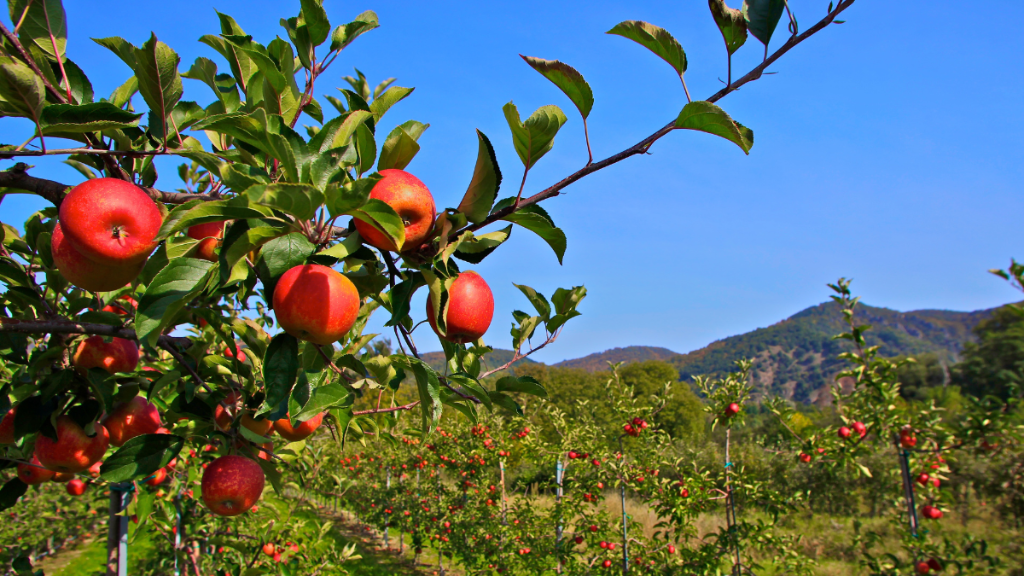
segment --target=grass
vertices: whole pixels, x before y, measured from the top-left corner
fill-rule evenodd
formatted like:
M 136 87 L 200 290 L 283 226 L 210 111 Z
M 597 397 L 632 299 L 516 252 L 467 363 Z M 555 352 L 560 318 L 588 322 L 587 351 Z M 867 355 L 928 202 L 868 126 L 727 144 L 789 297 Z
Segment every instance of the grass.
M 74 548 L 64 551 L 44 560 L 40 566 L 48 576 L 104 576 L 106 572 L 107 541 L 105 529 L 102 533 Z M 128 574 L 137 574 L 132 568 L 138 560 L 147 558 L 153 553 L 154 545 L 148 533 L 144 533 L 133 543 L 129 545 L 128 566 Z

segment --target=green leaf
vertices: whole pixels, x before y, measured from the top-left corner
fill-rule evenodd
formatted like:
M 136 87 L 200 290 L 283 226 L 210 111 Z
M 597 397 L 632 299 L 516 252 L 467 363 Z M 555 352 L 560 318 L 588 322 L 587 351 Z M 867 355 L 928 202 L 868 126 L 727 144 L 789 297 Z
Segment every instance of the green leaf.
M 623 21 L 606 33 L 621 36 L 639 43 L 672 66 L 681 78 L 687 69 L 687 60 L 685 52 L 677 40 L 665 30 L 652 24 L 641 21 Z
M 282 227 L 265 225 L 255 220 L 240 220 L 233 223 L 228 229 L 222 242 L 219 254 L 219 260 L 222 282 L 231 269 L 251 252 L 269 242 L 288 233 L 289 229 Z
M 747 27 L 743 12 L 739 9 L 728 8 L 724 0 L 709 0 L 709 6 L 715 21 L 723 37 L 729 54 L 735 53 L 745 42 L 747 38 Z
M 362 244 L 362 240 L 357 231 L 352 231 L 343 241 L 336 244 L 317 253 L 318 256 L 327 256 L 341 261 L 351 255 L 361 248 Z
M 584 119 L 588 118 L 594 103 L 594 98 L 592 89 L 580 73 L 573 67 L 556 60 L 546 60 L 538 58 L 519 55 L 533 68 L 558 87 L 575 105 Z
M 767 47 L 774 32 L 783 14 L 786 4 L 785 0 L 744 0 L 742 14 L 746 22 L 746 26 L 750 33 Z
M 184 445 L 185 439 L 179 436 L 168 434 L 144 434 L 130 439 L 119 449 L 102 463 L 100 470 L 101 478 L 109 482 L 124 482 L 144 478 L 167 466 L 178 454 Z
M 206 284 L 207 276 L 214 264 L 205 260 L 190 258 L 177 258 L 170 261 L 156 276 L 148 287 L 139 304 L 135 319 L 137 336 L 140 342 L 148 340 L 154 346 L 157 339 L 164 329 L 170 326 L 178 312 L 194 299 Z
M 175 208 L 164 221 L 155 241 L 162 241 L 177 232 L 183 231 L 192 226 L 200 224 L 236 219 L 256 219 L 273 216 L 272 209 L 251 203 L 247 197 L 237 197 L 229 200 L 205 201 L 200 199 L 192 200 Z
M 501 407 L 518 416 L 524 416 L 524 413 L 521 407 L 509 396 L 501 392 L 495 391 L 488 393 L 493 403 Z
M 304 184 L 296 184 L 276 183 L 267 185 L 260 185 L 249 188 L 245 193 L 252 202 L 277 209 L 296 217 L 300 220 L 308 220 L 316 216 L 316 211 L 324 202 L 324 196 L 321 191 L 312 186 Z
M 738 145 L 744 152 L 748 154 L 753 145 L 753 132 L 749 129 L 734 121 L 723 109 L 712 103 L 704 101 L 693 101 L 684 106 L 675 123 L 676 128 L 695 130 L 704 132 L 722 137 Z
M 467 231 L 469 237 L 461 239 L 453 255 L 457 258 L 473 264 L 478 264 L 491 253 L 500 245 L 509 238 L 512 228 L 511 223 L 508 227 L 494 232 L 478 235 L 472 235 L 472 233 Z
M 499 379 L 495 386 L 496 391 L 501 392 L 517 392 L 529 394 L 543 398 L 547 398 L 548 394 L 545 388 L 535 379 L 529 376 L 525 376 L 515 377 L 510 376 Z
M 440 396 L 440 382 L 437 374 L 430 366 L 418 359 L 402 355 L 392 356 L 394 363 L 405 367 L 412 372 L 416 380 L 420 401 L 422 421 L 422 429 L 425 434 L 429 434 L 433 429 L 441 415 L 442 407 Z
M 515 212 L 503 218 L 504 220 L 516 223 L 540 236 L 553 249 L 561 265 L 567 245 L 566 237 L 563 231 L 555 226 L 550 217 L 544 209 L 536 205 L 522 206 Z M 492 213 L 512 204 L 516 198 L 506 198 L 494 206 Z
M 374 139 L 374 135 L 366 123 L 362 123 L 357 128 L 355 133 L 353 142 L 355 145 L 359 161 L 356 167 L 358 175 L 371 171 L 376 157 L 376 143 Z
M 310 43 L 315 47 L 325 42 L 331 33 L 331 27 L 326 13 L 322 5 L 322 0 L 301 0 L 301 13 L 306 27 L 308 31 Z
M 478 156 L 473 175 L 468 189 L 458 207 L 459 212 L 464 213 L 470 222 L 479 223 L 486 218 L 495 199 L 501 183 L 502 177 L 496 158 L 493 147 L 486 136 L 479 129 L 477 131 L 479 142 Z
M 81 133 L 114 129 L 120 129 L 137 126 L 142 114 L 136 114 L 123 110 L 108 101 L 89 104 L 76 105 L 66 104 L 51 104 L 42 109 L 40 117 L 40 122 L 43 127 L 44 134 L 57 133 Z
M 138 91 L 138 78 L 133 75 L 120 86 L 113 91 L 108 99 L 110 103 L 119 108 L 123 108 Z
M 135 55 L 138 65 L 135 70 L 139 83 L 139 90 L 153 114 L 162 120 L 163 134 L 168 134 L 167 118 L 183 94 L 182 82 L 178 72 L 179 57 L 169 46 L 157 40 L 155 34 L 151 34 L 151 38 L 140 48 L 135 50 Z
M 378 199 L 369 199 L 361 208 L 347 212 L 357 219 L 369 224 L 386 235 L 391 241 L 398 251 L 402 250 L 405 239 L 404 231 L 405 226 L 403 221 L 390 205 Z
M 586 288 L 582 286 L 578 286 L 571 289 L 557 288 L 551 299 L 552 304 L 554 304 L 556 313 L 562 315 L 574 310 L 579 303 L 586 295 Z
M 217 73 L 217 64 L 206 58 L 198 57 L 190 69 L 182 77 L 202 81 L 213 91 L 218 100 L 224 104 L 224 109 L 228 112 L 235 112 L 241 104 L 234 77 L 229 75 Z
M 96 43 L 107 48 L 120 58 L 128 67 L 135 71 L 138 66 L 136 54 L 137 48 L 126 40 L 120 37 L 107 37 L 109 38 L 91 39 Z
M 32 119 L 38 126 L 45 99 L 45 88 L 43 82 L 28 66 L 13 61 L 9 61 L 0 65 L 0 97 L 5 103 L 5 107 L 10 108 L 10 113 Z
M 414 88 L 400 87 L 389 87 L 386 91 L 385 91 L 370 104 L 370 110 L 373 115 L 374 123 L 378 122 L 387 111 L 395 104 L 410 95 L 414 90 Z
M 292 335 L 285 333 L 281 333 L 272 338 L 263 359 L 263 370 L 266 399 L 258 414 L 265 414 L 281 407 L 290 396 L 297 377 L 299 367 L 298 348 L 298 340 Z M 283 416 L 286 405 L 282 408 L 276 416 Z
M 361 110 L 356 110 L 351 112 L 347 112 L 340 116 L 329 121 L 308 143 L 308 149 L 315 153 L 322 153 L 332 149 L 345 147 L 358 127 L 373 117 L 369 111 Z
M 94 102 L 94 90 L 88 78 L 78 65 L 69 59 L 65 58 L 64 65 L 64 69 L 71 87 L 72 99 L 72 103 L 85 104 Z M 59 88 L 66 91 L 67 85 L 62 78 L 58 87 Z
M 546 298 L 540 293 L 528 286 L 523 285 L 513 284 L 515 286 L 528 298 L 542 319 L 546 321 L 550 316 L 551 308 Z
M 310 396 L 301 411 L 290 416 L 292 421 L 301 421 L 320 413 L 335 408 L 351 406 L 355 400 L 355 396 L 349 392 L 347 388 L 338 383 L 333 383 L 323 386 L 312 389 Z
M 377 170 L 394 169 L 405 169 L 420 149 L 417 139 L 430 125 L 411 120 L 394 128 L 385 140 L 380 153 Z
M 2 489 L 0 489 L 0 511 L 4 511 L 16 505 L 20 497 L 26 493 L 28 486 L 17 477 L 15 477 L 5 483 Z
M 16 24 L 19 38 L 22 44 L 33 44 L 50 58 L 55 61 L 64 60 L 66 50 L 67 34 L 66 15 L 61 0 L 10 0 L 9 4 L 11 21 Z M 37 62 L 41 66 L 46 64 Z
M 377 15 L 372 11 L 365 11 L 356 17 L 353 22 L 343 25 L 337 27 L 332 34 L 330 50 L 335 51 L 342 50 L 352 43 L 358 36 L 380 26 Z
M 512 132 L 514 145 L 517 153 L 528 170 L 544 155 L 553 148 L 555 135 L 561 127 L 567 120 L 566 116 L 557 106 L 549 105 L 538 108 L 525 122 L 521 122 L 517 107 L 510 101 L 503 109 L 507 122 Z
M 272 294 L 278 278 L 292 267 L 304 264 L 307 258 L 314 253 L 315 247 L 305 236 L 299 233 L 290 233 L 267 242 L 262 249 L 258 264 L 259 275 L 268 292 L 268 301 L 272 300 Z

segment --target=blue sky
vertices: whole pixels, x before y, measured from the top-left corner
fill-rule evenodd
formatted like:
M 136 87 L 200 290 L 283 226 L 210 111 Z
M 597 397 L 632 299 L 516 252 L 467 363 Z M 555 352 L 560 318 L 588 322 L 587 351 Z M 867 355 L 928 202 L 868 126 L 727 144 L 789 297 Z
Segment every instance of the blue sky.
M 847 24 L 832 26 L 787 54 L 768 76 L 719 102 L 733 117 L 754 130 L 757 141 L 749 157 L 727 141 L 695 132 L 675 132 L 654 145 L 649 156 L 633 158 L 585 179 L 544 205 L 569 237 L 563 266 L 543 242 L 520 228 L 501 250 L 477 268 L 495 291 L 497 313 L 486 341 L 497 347 L 509 347 L 510 310 L 530 306 L 511 283 L 528 284 L 549 295 L 558 286 L 586 285 L 590 294 L 558 342 L 536 356 L 549 363 L 617 346 L 656 345 L 686 353 L 721 338 L 771 324 L 828 298 L 826 283 L 845 275 L 868 304 L 903 310 L 930 308 L 972 310 L 1012 302 L 1020 296 L 986 271 L 1023 255 L 1018 216 L 1024 206 L 1022 193 L 1021 35 L 997 32 L 991 11 L 966 9 L 958 2 L 860 2 L 845 13 Z M 500 107 L 512 99 L 524 117 L 545 103 L 559 105 L 569 117 L 552 150 L 530 173 L 525 193 L 536 192 L 579 168 L 587 160 L 579 116 L 563 94 L 526 65 L 517 54 L 563 60 L 582 72 L 595 91 L 596 103 L 589 122 L 595 158 L 603 158 L 637 142 L 674 117 L 686 100 L 670 66 L 630 41 L 603 33 L 623 19 L 646 20 L 670 30 L 688 52 L 687 86 L 695 99 L 718 91 L 725 74 L 725 51 L 705 2 L 569 1 L 347 3 L 325 0 L 333 24 L 342 24 L 367 8 L 378 12 L 382 26 L 351 45 L 321 80 L 321 103 L 356 65 L 375 83 L 391 75 L 417 92 L 387 113 L 380 134 L 408 118 L 432 124 L 410 169 L 431 188 L 439 207 L 457 205 L 469 181 L 477 150 L 476 128 L 491 137 L 505 178 L 502 196 L 514 194 L 523 173 Z M 87 38 L 120 35 L 139 46 L 153 31 L 181 55 L 183 71 L 200 55 L 227 66 L 197 38 L 220 29 L 208 2 L 136 2 L 131 19 L 112 18 L 109 1 L 68 1 L 70 56 L 87 71 L 99 95 L 109 94 L 130 72 L 116 57 Z M 298 13 L 298 1 L 220 0 L 215 4 L 264 44 L 283 32 L 277 20 Z M 3 221 L 17 224 L 46 203 L 32 197 L 12 196 L 2 202 Z M 802 27 L 809 27 L 827 10 L 825 0 L 790 0 Z M 70 183 L 81 181 L 74 171 L 49 158 L 36 162 L 35 175 Z M 737 77 L 759 61 L 762 46 L 751 37 L 734 59 Z M 5 120 L 1 141 L 20 143 L 31 130 L 24 122 Z M 185 79 L 185 98 L 207 104 L 213 96 L 203 84 Z M 999 9 L 998 21 L 1021 21 L 1024 6 L 1009 3 Z M 173 161 L 162 162 L 160 188 L 177 187 Z M 422 350 L 440 349 L 432 335 L 423 327 L 415 334 Z M 787 33 L 780 27 L 772 46 L 781 45 Z

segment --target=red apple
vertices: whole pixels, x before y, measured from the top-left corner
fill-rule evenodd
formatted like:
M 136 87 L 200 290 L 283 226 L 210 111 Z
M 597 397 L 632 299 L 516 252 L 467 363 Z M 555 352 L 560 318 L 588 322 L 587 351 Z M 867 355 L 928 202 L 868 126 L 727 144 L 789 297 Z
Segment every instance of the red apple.
M 72 359 L 72 363 L 79 372 L 84 374 L 91 368 L 103 368 L 112 374 L 120 372 L 133 372 L 138 364 L 139 356 L 138 345 L 133 341 L 115 337 L 109 343 L 104 341 L 102 336 L 92 336 L 81 341 Z
M 472 342 L 482 337 L 487 330 L 493 317 L 494 305 L 493 295 L 487 283 L 475 272 L 467 271 L 461 273 L 452 284 L 448 292 L 446 319 L 446 335 L 441 337 L 451 342 L 462 344 Z M 434 331 L 438 332 L 433 308 L 430 298 L 427 298 L 427 318 Z
M 128 440 L 140 435 L 157 433 L 161 429 L 162 424 L 159 412 L 156 407 L 141 396 L 136 396 L 129 401 L 118 406 L 103 422 L 109 433 L 111 443 L 115 446 L 120 447 Z
M 360 298 L 357 290 L 350 280 L 335 270 L 318 264 L 295 266 L 282 275 L 273 291 L 273 306 L 279 325 L 288 333 L 300 339 L 309 341 L 319 345 L 329 345 L 341 339 L 354 325 L 360 306 Z
M 154 487 L 159 485 L 164 482 L 167 477 L 167 472 L 166 468 L 162 468 L 158 470 L 144 481 L 148 486 Z
M 201 224 L 189 227 L 186 233 L 188 237 L 199 240 L 196 253 L 196 257 L 210 261 L 217 261 L 218 257 L 215 251 L 223 237 L 226 221 Z
M 919 484 L 923 486 L 927 485 L 930 479 L 930 476 L 926 473 L 922 473 L 918 475 L 917 479 L 916 479 Z
M 225 432 L 229 430 L 234 419 L 238 412 L 240 396 L 236 392 L 232 391 L 219 403 L 214 407 L 214 417 L 215 425 L 221 430 Z
M 86 181 L 72 189 L 62 201 L 59 210 L 59 221 L 68 241 L 85 257 L 97 263 L 112 266 L 136 265 L 144 261 L 157 245 L 154 240 L 163 222 L 163 216 L 157 204 L 143 191 L 132 183 L 112 178 L 97 178 Z
M 405 224 L 405 240 L 402 250 L 409 251 L 419 249 L 432 230 L 436 212 L 434 200 L 429 190 L 419 179 L 405 171 L 394 169 L 387 169 L 379 172 L 383 178 L 372 189 L 369 198 L 383 201 L 395 211 Z M 382 233 L 369 224 L 357 219 L 354 225 L 365 243 L 382 250 L 397 251 L 397 247 Z
M 227 455 L 214 460 L 205 470 L 201 482 L 202 498 L 205 504 L 213 513 L 223 516 L 235 516 L 243 513 L 251 508 L 262 494 L 265 482 L 265 476 L 260 466 L 250 459 L 236 455 Z
M 933 557 L 928 560 L 927 563 L 930 568 L 935 571 L 942 571 L 943 567 L 941 563 L 937 559 Z
M 53 477 L 51 479 L 52 482 L 65 483 L 75 478 L 75 474 L 70 472 L 55 472 Z
M 54 472 L 44 467 L 40 462 L 37 457 L 33 456 L 29 464 L 19 463 L 17 466 L 17 475 L 26 485 L 39 485 L 52 479 Z
M 607 559 L 602 562 L 602 566 L 607 569 L 608 567 L 609 569 L 612 565 L 612 564 L 611 560 L 607 560 Z
M 228 358 L 236 358 L 235 354 L 231 347 L 229 346 L 224 348 L 224 356 Z M 243 350 L 238 346 L 238 351 L 237 360 L 240 362 L 245 362 L 247 359 L 247 357 Z
M 262 548 L 264 554 L 268 556 L 273 556 L 276 552 L 276 548 L 275 544 L 271 543 L 265 543 Z
M 12 444 L 15 442 L 14 433 L 15 408 L 11 408 L 0 421 L 0 444 Z
M 866 436 L 867 432 L 867 428 L 863 423 L 858 421 L 853 423 L 852 427 L 855 432 L 862 438 Z
M 724 412 L 724 417 L 729 418 L 739 413 L 740 409 L 740 405 L 737 403 L 730 403 L 726 408 Z
M 77 479 L 73 479 L 68 481 L 65 487 L 68 494 L 74 496 L 80 496 L 85 493 L 86 488 L 86 484 L 81 480 Z
M 325 413 L 320 413 L 312 418 L 303 422 L 299 422 L 298 425 L 293 427 L 288 417 L 278 420 L 274 424 L 274 429 L 279 435 L 288 440 L 293 442 L 302 440 L 312 435 L 321 423 Z
M 120 315 L 129 315 L 129 311 L 118 303 L 112 302 L 109 303 L 100 310 L 103 312 L 111 312 Z M 126 302 L 133 309 L 138 309 L 138 302 L 133 298 L 127 295 L 123 295 L 117 299 Z
M 61 416 L 56 421 L 57 442 L 41 434 L 37 437 L 35 448 L 35 455 L 44 466 L 52 471 L 77 473 L 87 470 L 97 462 L 101 460 L 109 445 L 109 434 L 105 427 L 99 423 L 95 423 L 96 434 L 90 438 L 74 420 L 67 416 Z
M 930 567 L 925 561 L 921 561 L 916 564 L 916 570 L 917 574 L 922 575 L 927 575 L 930 571 Z
M 89 259 L 78 251 L 66 238 L 60 224 L 56 224 L 51 239 L 51 251 L 55 266 L 70 283 L 83 289 L 95 292 L 104 292 L 116 290 L 132 282 L 142 270 L 146 260 L 135 263 L 130 263 L 122 265 L 113 265 L 101 264 Z
M 842 439 L 848 439 L 851 435 L 851 428 L 844 426 L 838 429 L 838 436 Z
M 800 461 L 806 464 L 806 463 L 810 463 L 812 460 L 812 456 L 809 454 L 805 453 L 801 453 L 799 456 Z
M 265 418 L 256 419 L 248 414 L 243 414 L 240 421 L 241 425 L 260 436 L 266 436 L 274 429 L 274 422 Z

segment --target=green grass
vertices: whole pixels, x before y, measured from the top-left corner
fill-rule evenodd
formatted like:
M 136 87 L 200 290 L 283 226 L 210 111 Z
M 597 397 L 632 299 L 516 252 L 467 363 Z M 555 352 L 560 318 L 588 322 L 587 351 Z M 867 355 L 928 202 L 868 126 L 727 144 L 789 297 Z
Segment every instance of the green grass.
M 106 561 L 107 549 L 106 533 L 105 531 L 93 539 L 72 550 L 64 551 L 43 562 L 41 566 L 47 576 L 104 576 L 106 572 Z M 154 546 L 149 533 L 144 533 L 133 543 L 129 544 L 128 565 L 128 574 L 136 574 L 132 567 L 141 559 L 146 559 L 153 552 Z

